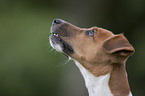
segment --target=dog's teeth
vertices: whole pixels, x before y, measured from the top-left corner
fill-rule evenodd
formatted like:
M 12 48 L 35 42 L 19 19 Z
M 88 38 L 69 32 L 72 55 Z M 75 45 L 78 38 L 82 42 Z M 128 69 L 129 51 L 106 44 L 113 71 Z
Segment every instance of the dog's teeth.
M 59 34 L 55 33 L 53 35 L 58 37 L 58 35 Z

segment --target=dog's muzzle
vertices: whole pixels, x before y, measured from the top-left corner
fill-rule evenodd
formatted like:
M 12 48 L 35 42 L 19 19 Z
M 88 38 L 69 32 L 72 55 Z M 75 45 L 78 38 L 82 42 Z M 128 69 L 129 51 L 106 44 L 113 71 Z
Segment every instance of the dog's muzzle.
M 55 49 L 60 52 L 64 52 L 65 54 L 69 55 L 73 53 L 74 53 L 73 49 L 67 42 L 62 39 L 62 37 L 66 37 L 67 35 L 67 31 L 64 26 L 66 22 L 60 19 L 54 19 L 51 27 L 51 36 L 49 38 L 51 46 Z

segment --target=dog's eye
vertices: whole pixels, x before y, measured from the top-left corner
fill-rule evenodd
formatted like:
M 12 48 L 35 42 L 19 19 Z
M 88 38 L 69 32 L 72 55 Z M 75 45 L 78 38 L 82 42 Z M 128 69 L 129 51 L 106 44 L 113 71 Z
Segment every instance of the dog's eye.
M 88 30 L 86 33 L 87 35 L 92 36 L 94 35 L 94 31 L 92 30 Z

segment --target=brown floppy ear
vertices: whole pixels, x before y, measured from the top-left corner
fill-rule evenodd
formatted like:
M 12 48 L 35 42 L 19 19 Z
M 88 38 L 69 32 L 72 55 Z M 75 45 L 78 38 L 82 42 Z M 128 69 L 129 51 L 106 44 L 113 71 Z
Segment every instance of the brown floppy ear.
M 106 52 L 110 54 L 115 54 L 116 52 L 117 55 L 124 56 L 129 56 L 134 53 L 135 50 L 134 49 L 127 39 L 125 38 L 123 34 L 118 34 L 120 35 L 115 35 L 112 37 L 108 39 L 103 43 L 103 47 L 105 51 Z

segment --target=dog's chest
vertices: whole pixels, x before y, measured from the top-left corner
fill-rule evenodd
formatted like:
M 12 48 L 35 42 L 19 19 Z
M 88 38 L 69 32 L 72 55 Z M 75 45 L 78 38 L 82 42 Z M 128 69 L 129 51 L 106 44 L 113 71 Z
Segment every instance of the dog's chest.
M 113 96 L 113 93 L 112 95 L 111 91 L 109 87 L 109 85 L 108 82 L 109 84 L 110 73 L 107 74 L 102 76 L 97 77 L 92 74 L 87 70 L 78 62 L 75 60 L 74 60 L 76 64 L 79 68 L 85 80 L 86 86 L 88 90 L 89 94 L 89 96 Z

